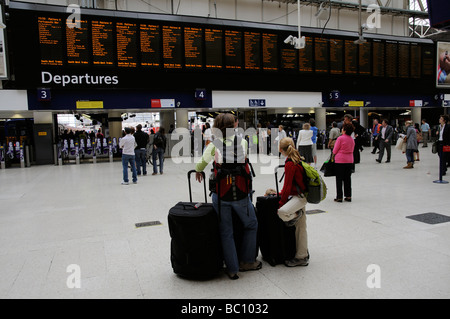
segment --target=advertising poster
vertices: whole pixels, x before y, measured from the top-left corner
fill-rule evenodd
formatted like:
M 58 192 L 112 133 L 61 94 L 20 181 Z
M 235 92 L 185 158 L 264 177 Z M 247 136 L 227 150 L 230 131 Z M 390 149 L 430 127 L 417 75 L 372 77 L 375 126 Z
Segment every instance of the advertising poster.
M 437 88 L 450 88 L 450 43 L 444 42 L 438 42 L 437 49 Z

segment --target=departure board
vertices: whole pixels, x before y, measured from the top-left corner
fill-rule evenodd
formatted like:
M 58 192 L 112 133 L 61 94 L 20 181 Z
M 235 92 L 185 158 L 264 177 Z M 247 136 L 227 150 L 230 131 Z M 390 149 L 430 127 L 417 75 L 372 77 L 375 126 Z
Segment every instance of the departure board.
M 40 60 L 42 65 L 63 66 L 63 48 L 64 46 L 62 40 L 63 31 L 62 30 L 62 19 L 58 18 L 46 17 L 38 17 L 39 42 L 41 59 Z
M 94 20 L 91 22 L 92 44 L 93 64 L 97 65 L 114 66 L 114 53 L 113 30 L 113 22 L 109 21 L 100 21 Z
M 298 50 L 299 59 L 299 63 L 298 67 L 300 72 L 303 73 L 312 73 L 314 70 L 313 66 L 314 58 L 313 50 L 314 48 L 314 44 L 313 37 L 305 37 L 305 41 L 306 45 L 304 49 Z
M 434 75 L 434 70 L 435 66 L 434 61 L 434 47 L 432 46 L 424 46 L 422 49 L 422 75 L 428 77 L 433 77 Z
M 398 46 L 398 58 L 399 56 L 398 63 L 398 77 L 403 78 L 409 78 L 409 67 L 410 63 L 409 52 L 409 44 L 405 43 L 399 43 Z
M 315 53 L 315 72 L 323 74 L 328 73 L 329 62 L 328 59 L 329 54 L 328 53 L 328 41 L 325 39 L 320 38 L 316 38 L 314 43 Z
M 67 63 L 70 65 L 87 65 L 89 64 L 88 27 L 88 20 L 78 20 L 72 25 L 66 25 L 66 37 L 67 59 Z
M 244 32 L 244 66 L 246 70 L 261 70 L 261 60 L 260 56 L 261 48 L 261 34 L 256 32 Z
M 119 67 L 137 67 L 137 31 L 138 31 L 136 23 L 131 23 L 117 22 L 116 26 L 117 44 L 117 63 Z
M 225 69 L 242 69 L 242 32 L 237 31 L 225 30 Z
M 184 30 L 184 44 L 185 52 L 184 50 L 185 60 L 185 68 L 190 69 L 203 68 L 203 32 L 201 28 L 185 27 Z
M 358 70 L 360 75 L 371 75 L 371 53 L 372 43 L 370 42 L 364 42 L 366 43 L 359 44 L 358 49 L 359 47 L 359 51 L 358 56 L 359 56 L 358 63 Z
M 329 58 L 330 64 L 330 73 L 333 74 L 343 74 L 343 69 L 344 45 L 343 40 L 337 39 L 332 39 L 330 42 L 330 47 L 329 51 L 330 59 Z
M 398 60 L 397 56 L 398 50 L 398 46 L 397 42 L 386 41 L 386 76 L 389 77 L 394 78 L 392 77 L 397 77 L 398 65 Z
M 297 54 L 298 50 L 289 48 L 288 49 L 287 45 L 281 49 L 281 69 L 287 71 L 297 71 L 298 67 L 298 56 Z
M 141 66 L 146 67 L 161 67 L 160 42 L 160 29 L 159 25 L 149 24 L 140 24 L 140 44 Z
M 278 36 L 275 34 L 262 33 L 262 46 L 263 66 L 263 70 L 268 71 L 278 71 L 278 45 L 277 47 L 278 40 Z
M 173 69 L 177 69 L 182 68 L 183 49 L 182 48 L 182 28 L 178 26 L 168 26 L 164 25 L 162 29 L 163 33 L 163 50 L 164 68 Z
M 223 31 L 218 29 L 214 29 L 206 28 L 205 31 L 205 52 L 206 60 L 205 65 L 207 69 L 222 69 L 223 65 Z
M 378 77 L 384 77 L 385 73 L 385 46 L 384 42 L 376 40 L 374 40 L 372 44 L 372 60 L 373 72 L 373 76 Z
M 421 63 L 422 59 L 421 52 L 421 48 L 419 45 L 415 44 L 411 44 L 410 47 L 410 77 L 413 78 L 420 78 L 421 76 L 421 70 L 422 68 Z
M 351 74 L 349 75 L 357 74 L 358 70 L 358 45 L 353 42 L 355 41 L 351 40 L 345 40 L 345 74 Z

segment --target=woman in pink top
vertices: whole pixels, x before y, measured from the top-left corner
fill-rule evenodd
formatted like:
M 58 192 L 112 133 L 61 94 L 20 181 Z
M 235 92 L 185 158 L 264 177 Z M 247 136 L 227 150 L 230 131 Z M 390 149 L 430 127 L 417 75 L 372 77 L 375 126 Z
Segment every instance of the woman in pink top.
M 354 130 L 352 123 L 347 123 L 343 125 L 342 131 L 342 135 L 338 137 L 334 146 L 333 151 L 334 162 L 336 163 L 336 185 L 337 195 L 334 201 L 339 202 L 343 202 L 343 195 L 345 195 L 344 201 L 351 202 L 351 191 L 352 193 L 351 184 L 351 176 L 353 168 L 354 162 L 353 156 L 353 152 L 355 144 L 354 140 L 351 136 Z M 342 187 L 345 189 L 343 193 Z

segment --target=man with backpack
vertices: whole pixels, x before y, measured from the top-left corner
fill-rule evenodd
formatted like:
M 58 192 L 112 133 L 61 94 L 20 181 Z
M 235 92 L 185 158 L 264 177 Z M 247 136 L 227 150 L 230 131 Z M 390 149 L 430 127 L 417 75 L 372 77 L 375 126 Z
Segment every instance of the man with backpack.
M 196 165 L 196 180 L 202 182 L 202 172 L 210 162 L 214 160 L 214 168 L 213 179 L 210 183 L 213 204 L 219 218 L 219 228 L 225 263 L 227 267 L 228 276 L 232 279 L 239 279 L 238 271 L 258 270 L 262 267 L 262 263 L 256 260 L 257 250 L 257 234 L 258 224 L 254 207 L 251 201 L 250 196 L 252 189 L 252 177 L 247 157 L 247 141 L 234 133 L 238 123 L 237 119 L 231 114 L 219 114 L 214 121 L 213 133 L 216 139 L 207 146 L 200 161 Z M 233 235 L 233 221 L 232 216 L 233 210 L 239 218 L 244 227 L 241 252 L 239 257 Z

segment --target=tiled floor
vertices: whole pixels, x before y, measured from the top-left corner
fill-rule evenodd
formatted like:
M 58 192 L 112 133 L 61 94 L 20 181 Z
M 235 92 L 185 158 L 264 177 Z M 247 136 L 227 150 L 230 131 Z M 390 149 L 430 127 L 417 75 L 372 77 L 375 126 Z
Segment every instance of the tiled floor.
M 420 149 L 420 160 L 412 170 L 401 169 L 406 163 L 405 155 L 394 149 L 391 163 L 378 164 L 368 147 L 362 153 L 362 160 L 352 177 L 353 202 L 335 203 L 335 179 L 327 176 L 328 195 L 325 201 L 317 205 L 308 205 L 307 210 L 318 209 L 326 212 L 308 215 L 309 248 L 311 259 L 308 267 L 288 268 L 282 265 L 272 267 L 264 261 L 262 270 L 240 274 L 240 280 L 231 281 L 225 274 L 209 281 L 194 281 L 180 278 L 173 273 L 170 262 L 170 239 L 167 222 L 168 209 L 177 202 L 189 200 L 186 173 L 195 166 L 185 157 L 186 163 L 176 163 L 171 159 L 166 159 L 164 175 L 140 177 L 137 185 L 121 186 L 121 162 L 57 166 L 38 166 L 0 170 L 0 298 L 284 298 L 450 298 L 450 223 L 429 224 L 407 218 L 407 216 L 430 212 L 450 216 L 450 184 L 433 184 L 438 177 L 438 158 L 429 148 Z M 258 196 L 275 183 L 270 163 L 277 164 L 277 157 L 251 157 L 257 175 L 254 185 Z M 202 187 L 194 181 L 194 200 L 202 201 Z M 161 221 L 161 225 L 136 228 L 135 223 Z M 318 150 L 319 166 L 328 156 L 328 150 Z M 68 288 L 79 282 L 80 287 Z

